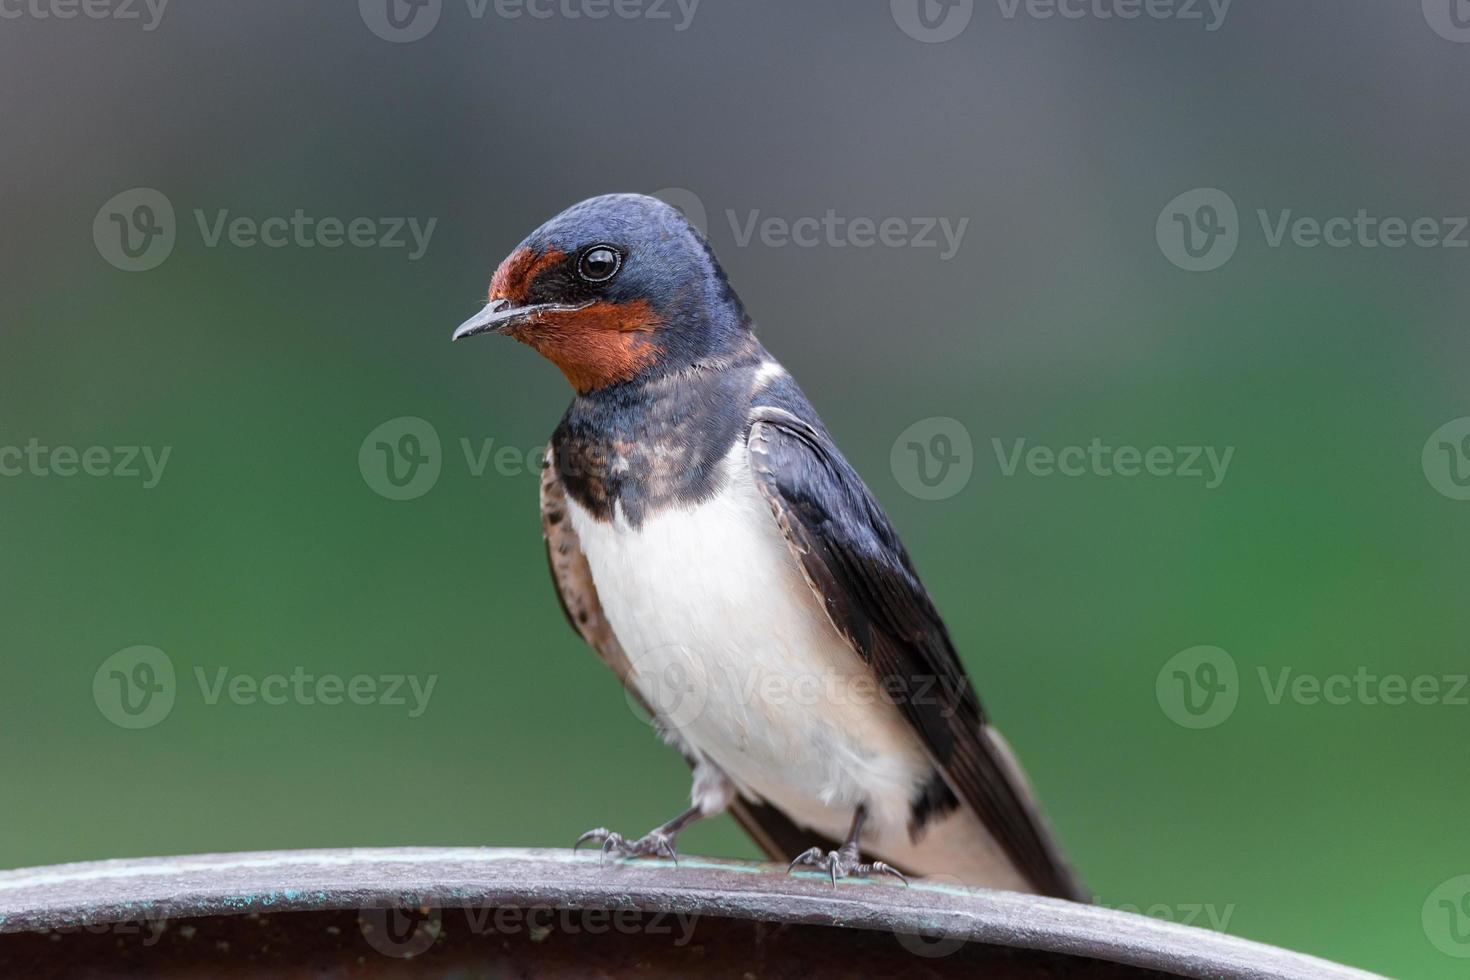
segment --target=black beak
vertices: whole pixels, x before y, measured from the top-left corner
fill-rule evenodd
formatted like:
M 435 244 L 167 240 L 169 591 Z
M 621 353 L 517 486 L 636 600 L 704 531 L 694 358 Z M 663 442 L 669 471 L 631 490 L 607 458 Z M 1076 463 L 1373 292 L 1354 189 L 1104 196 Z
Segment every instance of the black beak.
M 568 305 L 549 303 L 517 306 L 507 299 L 498 299 L 489 301 L 484 308 L 461 324 L 453 333 L 452 342 L 478 334 L 489 332 L 504 332 L 507 328 L 546 312 L 567 312 L 583 309 L 592 304 Z
M 453 333 L 452 341 L 457 341 L 476 334 L 500 330 L 509 322 L 523 314 L 523 308 L 516 307 L 509 300 L 499 299 L 488 302 L 483 309 L 462 323 Z

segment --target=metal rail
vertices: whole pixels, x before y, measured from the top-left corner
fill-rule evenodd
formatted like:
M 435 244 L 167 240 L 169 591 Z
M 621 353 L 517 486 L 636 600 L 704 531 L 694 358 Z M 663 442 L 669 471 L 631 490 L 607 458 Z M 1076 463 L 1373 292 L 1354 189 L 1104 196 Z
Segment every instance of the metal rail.
M 686 976 L 695 955 L 749 956 L 761 969 L 738 968 L 729 976 L 862 976 L 895 966 L 914 976 L 970 976 L 984 964 L 993 975 L 1236 978 L 1366 978 L 1372 974 L 1230 936 L 1108 909 L 1013 893 L 916 882 L 908 889 L 894 882 L 845 881 L 835 888 L 817 874 L 786 875 L 764 865 L 696 858 L 602 864 L 596 855 L 558 850 L 470 848 L 404 848 L 245 853 L 95 862 L 0 872 L 0 971 L 92 968 L 126 962 L 161 977 L 229 962 L 232 975 L 284 975 L 289 967 L 375 958 L 374 976 L 433 976 L 490 958 L 538 966 L 526 975 L 575 977 L 578 958 L 596 957 L 601 976 L 622 975 L 609 961 L 639 963 L 642 976 Z M 805 956 L 815 943 L 823 955 Z

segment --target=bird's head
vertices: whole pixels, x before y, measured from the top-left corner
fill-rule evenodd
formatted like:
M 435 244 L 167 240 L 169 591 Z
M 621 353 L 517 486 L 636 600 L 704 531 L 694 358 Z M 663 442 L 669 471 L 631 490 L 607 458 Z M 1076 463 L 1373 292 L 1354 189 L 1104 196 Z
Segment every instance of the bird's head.
M 652 377 L 731 350 L 750 330 L 747 316 L 704 240 L 678 210 L 655 198 L 636 194 L 613 194 L 588 199 L 563 211 L 528 236 L 494 271 L 486 307 L 455 330 L 454 340 L 482 333 L 502 333 L 529 345 L 559 367 L 580 395 Z

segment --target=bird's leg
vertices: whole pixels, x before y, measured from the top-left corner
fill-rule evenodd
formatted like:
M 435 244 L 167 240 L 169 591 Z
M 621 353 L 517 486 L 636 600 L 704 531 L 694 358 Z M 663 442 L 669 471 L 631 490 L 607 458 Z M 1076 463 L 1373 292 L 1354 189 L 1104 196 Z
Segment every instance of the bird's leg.
M 907 878 L 896 869 L 882 861 L 863 863 L 860 859 L 859 842 L 863 825 L 866 819 L 866 808 L 860 805 L 856 810 L 848 837 L 839 850 L 824 853 L 819 847 L 812 847 L 797 857 L 788 868 L 788 873 L 801 864 L 828 870 L 834 889 L 840 877 L 866 877 L 877 874 L 885 874 L 895 876 L 907 885 Z
M 705 815 L 702 807 L 695 805 L 669 821 L 652 830 L 638 840 L 629 842 L 620 834 L 605 828 L 596 828 L 581 835 L 574 846 L 574 852 L 581 844 L 591 840 L 600 841 L 602 845 L 601 851 L 604 858 L 611 854 L 621 857 L 636 857 L 647 856 L 668 858 L 677 862 L 678 858 L 675 846 L 677 835 L 690 824 Z
M 678 833 L 701 818 L 717 815 L 727 808 L 735 793 L 734 786 L 720 769 L 707 759 L 693 756 L 694 778 L 691 794 L 692 807 L 635 841 L 629 842 L 621 835 L 604 827 L 600 827 L 583 834 L 574 845 L 574 852 L 582 843 L 592 840 L 601 841 L 604 860 L 610 853 L 620 857 L 652 856 L 678 860 L 675 843 Z

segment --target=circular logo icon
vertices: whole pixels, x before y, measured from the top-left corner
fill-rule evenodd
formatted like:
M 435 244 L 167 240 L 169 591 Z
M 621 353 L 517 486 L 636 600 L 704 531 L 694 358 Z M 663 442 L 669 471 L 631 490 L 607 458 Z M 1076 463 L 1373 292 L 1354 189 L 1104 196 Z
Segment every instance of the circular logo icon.
M 703 669 L 688 648 L 676 643 L 652 648 L 636 656 L 630 656 L 630 684 L 625 687 L 625 698 L 634 713 L 663 729 L 678 729 L 688 726 L 701 717 L 707 704 L 709 685 Z M 652 712 L 653 718 L 647 719 L 648 712 Z
M 691 225 L 697 229 L 701 236 L 708 238 L 709 233 L 707 211 L 700 197 L 690 190 L 680 187 L 668 187 L 654 192 L 651 196 L 656 197 L 680 211 Z
M 419 40 L 428 35 L 436 26 L 442 13 L 442 0 L 359 0 L 359 9 L 362 20 L 372 33 L 383 40 L 395 43 L 406 43 Z
M 360 446 L 358 461 L 363 479 L 372 490 L 387 499 L 401 501 L 416 499 L 429 492 L 436 484 L 441 472 L 442 454 L 440 439 L 434 426 L 424 419 L 416 417 L 399 417 L 383 423 L 369 433 Z
M 1212 646 L 1198 646 L 1177 653 L 1164 664 L 1156 677 L 1156 698 L 1166 716 L 1180 726 L 1192 729 L 1209 729 L 1224 723 L 1233 713 L 1238 702 L 1240 686 L 1237 667 L 1232 657 L 1225 650 Z
M 1193 272 L 1205 272 L 1219 269 L 1232 258 L 1239 244 L 1240 230 L 1238 211 L 1234 202 L 1226 192 L 1212 188 L 1198 188 L 1181 194 L 1168 203 L 1161 212 L 1156 223 L 1156 236 L 1159 248 L 1167 259 L 1178 268 Z
M 411 958 L 428 951 L 438 939 L 443 930 L 441 909 L 420 907 L 409 909 L 364 908 L 359 910 L 359 929 L 369 945 L 386 956 L 404 959 Z
M 121 270 L 129 272 L 143 272 L 157 267 L 170 256 L 176 241 L 176 224 L 173 206 L 165 195 L 152 188 L 140 187 L 124 191 L 110 198 L 97 212 L 93 225 L 93 238 L 96 249 L 108 263 Z
M 890 0 L 891 13 L 896 24 L 910 37 L 925 43 L 939 43 L 951 40 L 963 32 L 971 21 L 974 10 L 974 0 Z
M 1459 43 L 1470 43 L 1470 4 L 1463 0 L 1422 0 L 1423 13 L 1430 27 L 1440 36 L 1448 40 Z
M 1443 496 L 1456 500 L 1470 500 L 1470 417 L 1464 417 L 1452 421 L 1439 428 L 1427 441 L 1422 452 L 1422 470 L 1431 486 Z
M 934 501 L 951 498 L 962 491 L 970 481 L 974 466 L 974 447 L 969 431 L 960 421 L 947 417 L 930 417 L 915 423 L 900 433 L 893 444 L 890 455 L 890 466 L 895 479 L 904 490 L 921 500 Z
M 1461 875 L 1443 882 L 1430 893 L 1423 905 L 1421 915 L 1425 935 L 1437 949 L 1448 956 L 1459 958 L 1470 958 L 1470 875 Z
M 902 947 L 909 952 L 924 958 L 939 958 L 951 955 L 965 945 L 966 940 L 960 937 L 934 932 L 908 933 L 894 929 L 895 936 Z M 952 875 L 941 873 L 924 876 L 923 882 L 926 887 L 939 886 L 967 895 L 973 894 L 974 890 Z
M 159 724 L 170 714 L 176 698 L 176 681 L 174 667 L 169 657 L 160 649 L 149 646 L 134 646 L 116 652 L 103 661 L 93 676 L 93 700 L 105 718 L 117 726 L 127 729 L 144 729 Z

